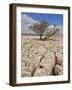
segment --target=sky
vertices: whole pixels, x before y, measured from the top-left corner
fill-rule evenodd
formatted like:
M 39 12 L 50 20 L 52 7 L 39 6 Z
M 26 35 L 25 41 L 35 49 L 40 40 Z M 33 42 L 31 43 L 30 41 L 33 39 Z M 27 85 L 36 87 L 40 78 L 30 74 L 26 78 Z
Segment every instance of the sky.
M 48 14 L 36 13 L 27 13 L 23 12 L 22 14 L 24 14 L 33 19 L 39 21 L 44 21 L 42 20 L 46 21 L 45 20 L 50 24 L 56 24 L 62 27 L 63 27 L 63 15 L 61 14 Z

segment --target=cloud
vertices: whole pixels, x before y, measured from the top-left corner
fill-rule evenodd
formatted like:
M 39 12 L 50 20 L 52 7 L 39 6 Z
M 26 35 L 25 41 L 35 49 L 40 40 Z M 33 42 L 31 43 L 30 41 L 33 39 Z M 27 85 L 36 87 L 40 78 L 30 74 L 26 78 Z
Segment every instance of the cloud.
M 37 21 L 36 21 L 30 17 L 25 14 L 22 14 L 21 19 L 21 32 L 24 33 L 35 33 L 31 30 L 30 30 L 29 26 L 33 24 L 39 22 Z

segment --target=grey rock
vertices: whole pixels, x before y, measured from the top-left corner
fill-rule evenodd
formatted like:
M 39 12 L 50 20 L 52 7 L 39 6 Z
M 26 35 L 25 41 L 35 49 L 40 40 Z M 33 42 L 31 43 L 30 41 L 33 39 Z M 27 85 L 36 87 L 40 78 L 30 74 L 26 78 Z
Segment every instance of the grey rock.
M 56 65 L 54 68 L 54 71 L 55 75 L 63 75 L 63 67 L 61 65 L 57 64 Z
M 63 54 L 57 52 L 56 55 L 56 63 L 61 65 L 63 62 Z
M 44 56 L 44 57 L 40 63 L 39 66 L 36 71 L 35 70 L 34 76 L 40 76 L 41 75 L 42 76 L 47 75 L 45 76 L 52 75 L 52 71 L 55 64 L 55 57 L 53 53 L 54 52 L 50 52 L 49 49 Z
M 23 71 L 31 72 L 32 73 L 35 67 L 34 66 L 33 62 L 29 61 L 30 62 L 26 61 L 24 62 L 22 62 L 21 65 L 22 66 L 21 69 Z
M 25 71 L 22 71 L 21 76 L 24 77 L 31 77 L 31 72 L 27 71 L 23 70 Z
M 60 73 L 57 69 L 59 66 L 56 65 L 55 67 L 56 62 L 58 65 L 61 65 L 60 70 L 62 66 L 63 69 L 63 44 L 62 39 L 60 42 L 59 39 L 60 36 L 54 36 L 57 37 L 57 40 L 53 40 L 55 41 L 51 40 L 43 41 L 39 40 L 39 36 L 22 36 L 21 39 L 22 39 L 21 42 L 21 74 L 23 77 L 26 76 L 24 77 L 28 76 L 28 77 L 32 76 L 33 73 L 33 76 L 44 76 L 53 75 L 53 67 L 55 71 L 55 73 L 59 73 L 58 74 Z M 55 56 L 54 51 L 56 54 L 57 60 L 55 60 Z M 44 54 L 44 56 L 41 61 L 41 58 Z

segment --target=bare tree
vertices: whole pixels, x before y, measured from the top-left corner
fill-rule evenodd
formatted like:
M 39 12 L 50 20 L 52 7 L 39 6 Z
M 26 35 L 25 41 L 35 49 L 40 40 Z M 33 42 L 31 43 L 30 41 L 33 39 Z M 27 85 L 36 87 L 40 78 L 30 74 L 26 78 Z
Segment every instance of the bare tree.
M 60 31 L 58 30 L 60 29 L 56 28 L 56 24 L 54 24 L 54 27 L 52 31 L 51 30 L 47 30 L 50 31 L 46 33 L 44 40 L 49 38 L 54 35 L 57 31 Z
M 39 23 L 35 23 L 29 27 L 31 28 L 29 29 L 33 29 L 31 30 L 38 34 L 40 35 L 40 40 L 42 40 L 42 36 L 44 32 L 48 26 L 48 22 L 47 21 L 43 21 Z

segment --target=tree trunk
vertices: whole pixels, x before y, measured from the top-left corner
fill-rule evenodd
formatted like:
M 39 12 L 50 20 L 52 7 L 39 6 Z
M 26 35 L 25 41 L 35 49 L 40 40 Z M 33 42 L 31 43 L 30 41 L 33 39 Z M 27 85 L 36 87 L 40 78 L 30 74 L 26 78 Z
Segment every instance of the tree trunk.
M 40 40 L 42 40 L 42 34 L 40 34 Z

